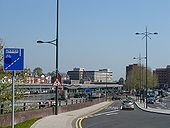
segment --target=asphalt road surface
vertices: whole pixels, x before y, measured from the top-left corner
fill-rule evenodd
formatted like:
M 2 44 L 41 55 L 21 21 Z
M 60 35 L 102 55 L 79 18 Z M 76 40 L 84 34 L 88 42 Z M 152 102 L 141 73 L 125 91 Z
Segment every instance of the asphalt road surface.
M 82 121 L 82 127 L 85 128 L 170 128 L 170 115 L 166 115 L 153 113 L 146 112 L 139 109 L 135 106 L 135 110 L 120 110 L 121 101 L 116 101 L 115 102 L 103 110 L 86 118 Z
M 157 102 L 157 101 L 153 104 L 148 104 L 148 107 L 162 109 L 169 109 L 170 111 L 170 95 L 166 96 L 168 97 L 161 98 L 162 100 L 162 102 Z

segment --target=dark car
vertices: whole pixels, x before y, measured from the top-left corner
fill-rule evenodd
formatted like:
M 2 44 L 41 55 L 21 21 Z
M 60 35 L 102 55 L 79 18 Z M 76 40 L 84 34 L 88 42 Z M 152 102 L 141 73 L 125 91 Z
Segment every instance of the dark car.
M 155 102 L 155 98 L 154 97 L 151 97 L 147 98 L 147 103 L 152 104 L 156 103 Z

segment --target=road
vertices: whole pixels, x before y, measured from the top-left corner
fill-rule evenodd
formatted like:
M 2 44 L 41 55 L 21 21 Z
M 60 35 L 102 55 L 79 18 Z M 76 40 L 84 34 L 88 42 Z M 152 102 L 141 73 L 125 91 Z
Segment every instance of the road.
M 111 105 L 99 112 L 95 114 L 91 115 L 86 118 L 83 119 L 82 123 L 82 127 L 85 128 L 128 128 L 126 127 L 131 128 L 169 128 L 170 126 L 170 115 L 166 115 L 153 113 L 145 112 L 139 109 L 135 106 L 135 110 L 120 110 L 120 105 L 121 105 L 120 101 L 115 101 L 115 102 L 111 104 Z
M 157 102 L 157 101 L 153 104 L 149 104 L 147 105 L 152 108 L 156 108 L 160 109 L 158 108 L 165 109 L 169 109 L 170 111 L 170 95 L 166 96 L 168 97 L 161 98 L 162 100 L 161 101 L 163 102 Z

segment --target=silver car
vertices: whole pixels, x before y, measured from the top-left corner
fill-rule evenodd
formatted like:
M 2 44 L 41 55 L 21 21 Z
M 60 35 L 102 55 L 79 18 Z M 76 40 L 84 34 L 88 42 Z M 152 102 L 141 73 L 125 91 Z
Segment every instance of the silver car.
M 134 110 L 134 105 L 133 101 L 126 99 L 127 100 L 123 100 L 122 103 L 121 109 L 124 110 L 125 109 L 129 109 Z

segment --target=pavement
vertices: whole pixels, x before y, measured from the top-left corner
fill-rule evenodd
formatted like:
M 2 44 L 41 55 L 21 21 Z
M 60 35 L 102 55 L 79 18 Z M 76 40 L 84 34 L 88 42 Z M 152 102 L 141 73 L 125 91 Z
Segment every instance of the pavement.
M 170 115 L 170 110 L 168 109 L 154 108 L 147 106 L 147 109 L 145 103 L 139 101 L 135 101 L 135 103 L 137 106 L 139 108 L 144 111 L 150 112 L 153 113 L 163 114 Z
M 76 110 L 63 113 L 57 115 L 53 115 L 45 117 L 35 122 L 31 127 L 32 128 L 75 128 L 74 124 L 75 120 L 82 116 L 93 112 L 106 106 L 110 104 L 112 102 L 106 101 L 95 105 L 93 105 L 89 107 L 84 108 Z

